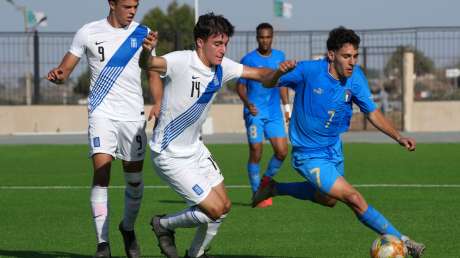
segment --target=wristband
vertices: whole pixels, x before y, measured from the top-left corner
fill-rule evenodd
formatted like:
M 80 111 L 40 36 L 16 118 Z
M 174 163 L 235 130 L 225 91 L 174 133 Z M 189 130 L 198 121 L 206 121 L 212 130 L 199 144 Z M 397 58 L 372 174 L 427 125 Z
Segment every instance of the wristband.
M 291 112 L 290 105 L 288 104 L 284 104 L 283 107 L 284 112 L 292 113 Z

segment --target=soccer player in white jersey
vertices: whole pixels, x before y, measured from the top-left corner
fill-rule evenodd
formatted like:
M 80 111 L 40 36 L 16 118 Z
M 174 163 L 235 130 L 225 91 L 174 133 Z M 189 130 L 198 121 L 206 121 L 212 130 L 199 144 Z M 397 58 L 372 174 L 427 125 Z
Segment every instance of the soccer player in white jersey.
M 94 172 L 90 199 L 97 240 L 97 249 L 95 257 L 111 257 L 109 243 L 108 192 L 111 164 L 114 158 L 121 158 L 126 183 L 124 216 L 119 225 L 119 229 L 122 234 L 127 257 L 140 257 L 140 251 L 134 232 L 134 224 L 139 211 L 144 188 L 142 171 L 146 143 L 144 107 L 141 85 L 141 70 L 138 64 L 142 41 L 149 32 L 148 28 L 133 21 L 138 7 L 138 0 L 109 0 L 110 11 L 107 18 L 86 24 L 76 34 L 70 49 L 58 67 L 51 70 L 48 75 L 48 80 L 57 83 L 63 83 L 69 76 L 84 54 L 89 64 L 91 80 L 88 109 L 89 125 L 88 133 L 90 149 Z M 148 72 L 151 91 L 154 86 L 161 85 L 161 81 L 158 74 L 154 72 Z M 151 115 L 156 110 L 152 107 Z
M 210 105 L 218 90 L 228 81 L 239 77 L 261 81 L 268 85 L 274 85 L 280 76 L 294 67 L 296 62 L 290 61 L 283 62 L 277 71 L 265 68 L 253 68 L 242 65 L 224 57 L 229 39 L 233 33 L 233 27 L 229 21 L 222 16 L 211 13 L 200 16 L 193 32 L 197 50 L 175 51 L 158 58 L 150 54 L 157 44 L 157 33 L 152 31 L 144 41 L 140 64 L 143 69 L 156 71 L 166 78 L 158 123 L 155 127 L 150 145 L 154 167 L 160 177 L 188 203 L 189 207 L 177 213 L 152 217 L 151 223 L 162 253 L 171 258 L 179 257 L 175 244 L 174 235 L 176 229 L 196 227 L 197 231 L 190 247 L 186 252 L 185 257 L 209 257 L 205 251 L 231 207 L 231 202 L 228 197 L 224 186 L 222 173 L 208 150 L 199 138 L 201 127 L 206 118 Z

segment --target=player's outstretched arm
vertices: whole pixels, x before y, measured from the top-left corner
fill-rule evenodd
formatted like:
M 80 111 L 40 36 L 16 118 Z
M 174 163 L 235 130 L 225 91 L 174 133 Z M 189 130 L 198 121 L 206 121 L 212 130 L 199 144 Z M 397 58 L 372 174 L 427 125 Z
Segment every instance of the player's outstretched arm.
M 279 79 L 282 75 L 290 71 L 295 68 L 296 64 L 296 60 L 288 60 L 283 62 L 282 62 L 277 70 L 273 70 L 266 68 L 259 68 L 244 66 L 243 71 L 242 77 L 248 79 L 256 80 L 261 82 L 265 87 L 272 87 L 276 86 Z
M 367 118 L 376 128 L 387 135 L 392 138 L 402 146 L 406 148 L 407 150 L 411 151 L 415 151 L 416 147 L 416 140 L 410 137 L 403 137 L 395 128 L 389 120 L 385 118 L 381 111 L 377 108 L 376 110 L 368 114 Z
M 47 78 L 50 81 L 57 84 L 62 84 L 66 80 L 67 80 L 71 73 L 79 62 L 80 58 L 68 52 L 64 57 L 59 66 L 50 70 L 48 73 Z
M 166 73 L 167 64 L 165 59 L 162 57 L 158 57 L 153 54 L 152 56 L 152 52 L 155 53 L 155 49 L 157 45 L 158 41 L 158 32 L 154 31 L 151 31 L 144 40 L 142 46 L 142 50 L 139 61 L 139 66 L 143 69 L 149 71 L 154 71 L 162 74 Z

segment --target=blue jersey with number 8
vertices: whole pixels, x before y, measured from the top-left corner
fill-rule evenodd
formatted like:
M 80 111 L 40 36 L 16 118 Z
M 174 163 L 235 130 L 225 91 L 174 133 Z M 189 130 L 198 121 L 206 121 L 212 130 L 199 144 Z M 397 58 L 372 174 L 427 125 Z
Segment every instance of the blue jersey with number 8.
M 321 60 L 307 61 L 299 62 L 294 70 L 281 77 L 279 81 L 279 86 L 287 86 L 291 88 L 295 91 L 295 96 L 292 115 L 290 122 L 289 134 L 291 142 L 294 148 L 309 149 L 318 149 L 330 146 L 340 141 L 340 134 L 348 130 L 352 114 L 352 103 L 356 103 L 363 113 L 369 113 L 375 110 L 377 106 L 373 101 L 366 78 L 361 69 L 355 65 L 352 75 L 344 81 L 337 80 L 330 75 L 328 71 L 328 62 L 326 58 Z

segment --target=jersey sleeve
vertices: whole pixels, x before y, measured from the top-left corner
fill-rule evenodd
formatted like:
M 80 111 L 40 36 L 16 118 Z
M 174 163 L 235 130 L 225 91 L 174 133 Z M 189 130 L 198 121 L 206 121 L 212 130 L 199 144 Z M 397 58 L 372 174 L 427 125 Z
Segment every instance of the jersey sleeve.
M 247 82 L 248 80 L 244 78 L 240 77 L 237 82 L 239 84 L 247 85 Z M 243 57 L 240 62 L 241 64 L 245 65 L 245 61 L 246 61 L 245 57 Z
M 184 61 L 189 58 L 187 55 L 187 51 L 174 51 L 162 56 L 166 61 L 166 65 L 167 67 L 166 72 L 162 77 L 174 76 L 177 75 L 184 63 L 188 63 Z
M 282 76 L 280 78 L 278 82 L 278 86 L 283 86 L 288 87 L 294 89 L 304 81 L 304 67 L 303 63 L 298 63 L 296 67 L 293 70 Z
M 225 57 L 224 57 L 222 62 L 223 76 L 223 83 L 225 83 L 233 79 L 241 77 L 241 76 L 243 72 L 243 65 Z
M 88 33 L 87 32 L 86 27 L 82 27 L 82 28 L 78 30 L 73 39 L 71 46 L 69 50 L 70 53 L 80 58 L 84 55 L 86 48 L 87 38 Z
M 357 66 L 353 72 L 354 74 L 352 83 L 353 93 L 353 102 L 357 104 L 361 111 L 362 112 L 367 114 L 372 112 L 378 107 L 373 100 L 372 97 L 367 80 L 364 74 L 360 68 Z

